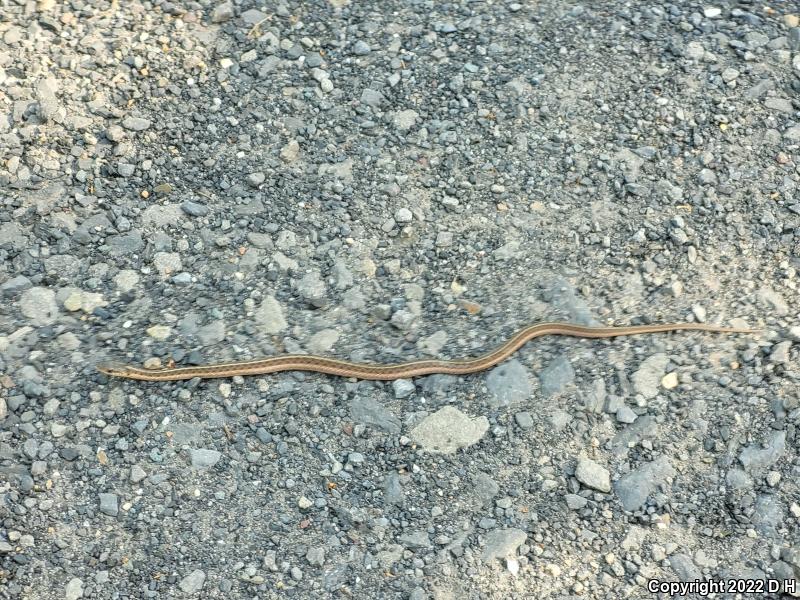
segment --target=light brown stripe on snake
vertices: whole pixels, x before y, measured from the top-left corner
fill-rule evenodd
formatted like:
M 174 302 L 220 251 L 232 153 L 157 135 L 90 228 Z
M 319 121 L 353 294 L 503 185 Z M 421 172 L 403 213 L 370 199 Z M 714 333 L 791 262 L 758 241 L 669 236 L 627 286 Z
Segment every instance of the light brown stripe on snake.
M 563 323 L 541 323 L 529 326 L 519 331 L 507 342 L 493 351 L 475 358 L 459 360 L 422 360 L 393 364 L 381 364 L 359 363 L 313 355 L 286 355 L 248 361 L 199 366 L 149 369 L 125 365 L 98 365 L 97 369 L 106 375 L 148 381 L 188 380 L 194 378 L 224 378 L 236 376 L 261 375 L 285 371 L 310 371 L 345 377 L 373 380 L 393 380 L 437 373 L 460 375 L 469 374 L 485 370 L 505 360 L 531 339 L 547 335 L 557 335 L 588 338 L 603 338 L 684 330 L 702 331 L 720 333 L 757 333 L 759 329 L 722 327 L 697 323 L 662 324 L 618 327 L 589 327 Z

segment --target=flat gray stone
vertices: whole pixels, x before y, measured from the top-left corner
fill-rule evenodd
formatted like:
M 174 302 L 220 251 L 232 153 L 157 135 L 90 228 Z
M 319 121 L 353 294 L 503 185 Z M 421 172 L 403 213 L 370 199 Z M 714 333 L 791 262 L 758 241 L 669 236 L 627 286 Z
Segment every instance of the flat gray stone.
M 661 485 L 665 484 L 667 479 L 674 476 L 675 472 L 667 457 L 662 456 L 651 462 L 643 465 L 621 477 L 614 485 L 614 489 L 625 510 L 632 511 L 639 509 L 646 502 L 648 497 Z
M 784 297 L 780 293 L 773 290 L 771 288 L 763 287 L 757 291 L 756 296 L 760 303 L 770 309 L 777 316 L 785 316 L 789 314 L 789 306 Z M 797 139 L 800 139 L 800 126 L 797 126 L 799 134 Z
M 322 585 L 326 592 L 333 592 L 338 590 L 347 583 L 350 573 L 351 567 L 346 561 L 332 566 L 324 570 L 322 574 Z
M 254 26 L 261 23 L 267 19 L 267 15 L 264 13 L 256 9 L 250 9 L 241 13 L 241 18 L 246 25 L 250 26 Z
M 376 107 L 381 105 L 385 101 L 384 96 L 380 92 L 367 88 L 362 91 L 360 101 L 361 103 L 369 106 Z
M 256 322 L 256 326 L 264 333 L 272 335 L 281 332 L 289 326 L 284 317 L 282 308 L 279 302 L 272 296 L 266 296 L 263 300 L 259 307 L 254 313 L 254 318 Z
M 320 567 L 324 565 L 325 559 L 325 549 L 321 547 L 310 547 L 307 551 L 306 555 L 306 559 L 310 565 Z
M 624 404 L 616 413 L 616 418 L 620 423 L 631 424 L 636 420 L 638 416 L 631 408 Z
M 478 442 L 488 430 L 489 426 L 488 420 L 485 416 L 471 417 L 452 406 L 445 406 L 438 411 L 427 417 L 410 432 L 410 436 L 428 451 L 447 454 L 451 454 L 460 449 L 468 447 Z
M 775 87 L 775 83 L 772 79 L 766 78 L 761 80 L 743 93 L 743 96 L 751 99 L 755 99 L 760 97 Z
M 527 540 L 527 533 L 519 529 L 513 528 L 500 530 L 494 530 L 487 534 L 486 539 L 486 543 L 482 555 L 482 560 L 487 563 L 497 559 L 502 559 L 515 553 L 519 547 Z
M 189 200 L 183 202 L 180 206 L 181 210 L 186 214 L 190 216 L 199 217 L 207 215 L 209 212 L 208 206 Z
M 764 106 L 769 109 L 781 112 L 788 114 L 792 114 L 794 110 L 792 103 L 789 99 L 783 98 L 767 98 L 764 102 Z
M 396 471 L 392 471 L 387 474 L 384 484 L 384 502 L 387 504 L 401 506 L 404 502 L 405 496 L 398 473 Z
M 143 468 L 138 465 L 132 465 L 129 476 L 131 483 L 137 483 L 143 480 L 147 475 Z
M 99 511 L 109 516 L 118 516 L 118 498 L 116 494 L 110 493 L 99 493 Z
M 780 500 L 775 496 L 767 494 L 760 494 L 756 500 L 753 514 L 751 518 L 752 523 L 757 532 L 763 536 L 772 537 L 778 537 L 778 533 L 783 524 L 786 508 Z
M 185 423 L 177 422 L 173 424 L 172 429 L 173 434 L 172 441 L 176 446 L 182 446 L 189 443 L 191 445 L 198 440 L 202 432 L 202 428 L 198 424 L 192 423 Z
M 610 479 L 610 474 L 608 470 L 597 463 L 587 458 L 580 458 L 576 467 L 575 476 L 580 483 L 588 487 L 602 492 L 607 493 L 611 490 Z
M 258 188 L 266 179 L 266 174 L 262 172 L 254 172 L 247 175 L 246 180 L 249 185 L 254 188 Z
M 671 567 L 680 581 L 688 582 L 702 579 L 702 572 L 695 564 L 691 557 L 685 554 L 678 553 L 670 556 L 669 561 Z
M 651 356 L 644 360 L 631 378 L 632 383 L 635 391 L 648 399 L 653 398 L 658 395 L 660 387 L 660 383 L 665 373 L 669 360 L 666 354 L 660 353 Z
M 612 441 L 612 446 L 615 454 L 620 455 L 627 454 L 630 448 L 633 447 L 644 439 L 651 439 L 657 436 L 660 428 L 655 417 L 648 415 L 644 415 L 636 419 L 636 421 L 616 434 Z
M 726 483 L 732 490 L 745 490 L 753 487 L 753 480 L 743 469 L 729 469 L 726 475 Z
M 274 244 L 270 235 L 269 234 L 254 232 L 249 232 L 247 235 L 247 239 L 250 244 L 255 247 L 261 249 L 269 249 L 273 248 Z
M 35 87 L 39 104 L 39 110 L 42 117 L 47 121 L 58 120 L 60 105 L 57 98 L 56 93 L 58 89 L 58 83 L 55 78 L 49 77 L 36 82 Z
M 212 467 L 221 459 L 221 452 L 210 449 L 191 449 L 190 454 L 192 467 L 199 470 L 204 470 Z
M 399 543 L 403 545 L 405 548 L 414 549 L 427 549 L 433 547 L 428 533 L 420 530 L 402 534 L 397 538 Z
M 739 460 L 744 467 L 747 473 L 761 473 L 773 465 L 783 456 L 785 449 L 786 431 L 781 430 L 771 432 L 764 447 L 752 445 L 745 448 L 740 452 Z
M 353 46 L 352 50 L 354 54 L 359 56 L 369 54 L 371 51 L 371 47 L 367 43 L 362 40 L 358 40 Z
M 78 578 L 71 578 L 65 587 L 64 596 L 65 600 L 78 600 L 84 596 L 83 585 L 83 581 Z
M 233 18 L 234 14 L 234 10 L 233 3 L 228 0 L 217 5 L 214 9 L 211 16 L 211 21 L 216 24 L 225 22 Z
M 521 254 L 520 247 L 520 242 L 517 240 L 512 240 L 493 251 L 492 255 L 495 260 L 500 261 L 506 261 L 511 260 L 517 257 Z
M 403 399 L 409 397 L 416 391 L 416 387 L 412 380 L 408 379 L 399 379 L 392 382 L 395 399 Z
M 560 393 L 574 382 L 575 376 L 574 369 L 568 359 L 564 356 L 560 356 L 551 362 L 539 373 L 540 387 L 542 394 L 547 397 L 551 397 Z
M 226 330 L 224 322 L 221 320 L 216 320 L 199 328 L 197 332 L 197 336 L 203 346 L 209 346 L 223 341 L 226 336 Z
M 533 427 L 534 423 L 532 415 L 526 411 L 515 413 L 515 420 L 518 426 L 523 429 L 529 429 Z
M 258 198 L 254 198 L 244 204 L 235 205 L 234 210 L 235 214 L 242 216 L 248 216 L 264 214 L 267 209 L 265 207 L 263 202 Z
M 339 333 L 336 329 L 328 328 L 319 331 L 311 336 L 307 345 L 308 351 L 315 354 L 325 354 L 330 352 L 338 340 L 339 338 Z
M 299 143 L 295 140 L 291 140 L 280 150 L 280 156 L 283 161 L 287 163 L 292 163 L 296 161 L 299 157 L 300 149 Z
M 475 475 L 472 479 L 472 491 L 482 505 L 490 503 L 499 492 L 499 485 L 487 474 L 482 472 Z
M 574 419 L 573 415 L 566 411 L 561 409 L 554 409 L 548 417 L 549 422 L 555 432 L 562 432 Z
M 133 131 L 137 132 L 147 130 L 151 124 L 150 120 L 138 117 L 130 116 L 123 119 L 121 124 L 123 128 Z
M 184 221 L 184 212 L 180 205 L 176 203 L 170 204 L 148 206 L 142 213 L 141 220 L 143 225 L 147 227 L 163 228 L 170 226 L 177 226 Z
M 486 385 L 491 395 L 488 400 L 489 404 L 494 408 L 505 407 L 521 403 L 530 398 L 532 391 L 528 370 L 517 360 L 513 359 L 504 362 L 491 370 L 486 378 Z
M 129 233 L 120 235 L 115 235 L 107 238 L 106 243 L 107 248 L 110 254 L 118 256 L 135 253 L 140 251 L 144 246 L 144 241 L 140 231 L 134 230 Z
M 400 131 L 407 131 L 413 127 L 419 115 L 415 110 L 404 110 L 396 112 L 392 115 L 392 122 L 395 128 Z
M 180 589 L 186 594 L 194 594 L 200 591 L 203 587 L 206 577 L 206 575 L 204 571 L 196 569 L 183 578 L 179 583 Z
M 769 357 L 769 361 L 774 364 L 788 364 L 790 361 L 790 349 L 792 344 L 792 340 L 787 340 L 778 343 L 773 347 Z
M 12 222 L 8 222 L 6 223 L 0 224 L 0 248 L 9 248 L 19 250 L 23 249 L 27 243 L 27 239 L 24 231 L 18 223 Z
M 360 397 L 352 399 L 350 403 L 350 416 L 355 422 L 379 428 L 389 433 L 396 434 L 400 432 L 401 428 L 400 420 L 381 404 L 372 398 Z
M 55 292 L 51 289 L 42 287 L 33 287 L 23 292 L 18 301 L 19 306 L 22 313 L 33 326 L 45 326 L 54 323 L 58 316 L 59 309 L 56 300 Z
M 578 510 L 584 508 L 589 501 L 584 497 L 576 494 L 565 494 L 565 500 L 568 507 L 572 510 Z
M 309 304 L 316 308 L 322 308 L 328 303 L 327 289 L 318 272 L 312 271 L 304 275 L 297 283 L 296 290 Z
M 591 388 L 583 392 L 582 396 L 584 399 L 584 406 L 587 411 L 599 414 L 603 412 L 606 400 L 607 394 L 605 382 L 602 378 L 597 378 L 592 383 Z
M 0 284 L 0 294 L 8 297 L 16 295 L 19 293 L 32 288 L 33 286 L 32 282 L 26 277 L 22 275 L 19 275 L 8 280 Z

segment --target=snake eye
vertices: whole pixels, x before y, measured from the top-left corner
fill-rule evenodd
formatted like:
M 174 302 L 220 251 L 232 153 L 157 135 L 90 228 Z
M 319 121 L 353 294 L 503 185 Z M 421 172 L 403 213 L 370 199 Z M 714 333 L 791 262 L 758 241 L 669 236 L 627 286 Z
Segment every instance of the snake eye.
M 102 373 L 109 376 L 121 376 L 125 371 L 124 366 L 120 364 L 112 363 L 105 363 L 96 365 L 97 370 Z

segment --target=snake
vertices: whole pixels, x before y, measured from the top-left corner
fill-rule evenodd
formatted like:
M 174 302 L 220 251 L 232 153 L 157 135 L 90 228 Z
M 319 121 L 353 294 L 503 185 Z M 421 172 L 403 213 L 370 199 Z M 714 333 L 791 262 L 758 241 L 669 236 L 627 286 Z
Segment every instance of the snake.
M 432 374 L 466 375 L 486 370 L 506 360 L 529 341 L 542 336 L 555 335 L 585 338 L 605 338 L 686 330 L 735 334 L 759 333 L 759 329 L 725 327 L 701 323 L 689 323 L 655 324 L 614 327 L 583 326 L 561 322 L 543 322 L 520 329 L 505 343 L 493 350 L 478 357 L 452 360 L 429 359 L 391 364 L 365 363 L 355 362 L 317 355 L 297 354 L 282 355 L 246 361 L 221 363 L 212 365 L 145 368 L 120 364 L 99 364 L 95 367 L 102 373 L 108 376 L 155 382 L 185 380 L 196 378 L 205 379 L 260 375 L 289 371 L 306 371 L 351 378 L 385 381 L 410 378 Z

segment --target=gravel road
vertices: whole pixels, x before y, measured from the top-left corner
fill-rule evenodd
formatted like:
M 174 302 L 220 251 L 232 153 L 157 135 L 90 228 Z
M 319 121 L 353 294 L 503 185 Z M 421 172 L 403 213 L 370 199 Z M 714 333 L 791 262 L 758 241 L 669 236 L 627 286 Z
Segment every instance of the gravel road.
M 505 599 L 668 598 L 668 583 L 696 584 L 682 597 L 705 598 L 699 584 L 720 586 L 716 598 L 800 598 L 800 6 L 793 2 L 462 1 L 332 0 L 286 1 L 0 0 L 0 598 L 39 600 L 209 598 Z M 149 383 L 105 377 L 94 366 L 109 360 L 153 367 L 244 360 L 284 353 L 312 353 L 370 362 L 474 356 L 494 348 L 523 326 L 541 320 L 612 326 L 689 321 L 762 328 L 761 334 L 733 335 L 685 332 L 597 340 L 541 337 L 489 372 L 462 377 L 437 375 L 383 383 L 297 373 L 225 380 Z

